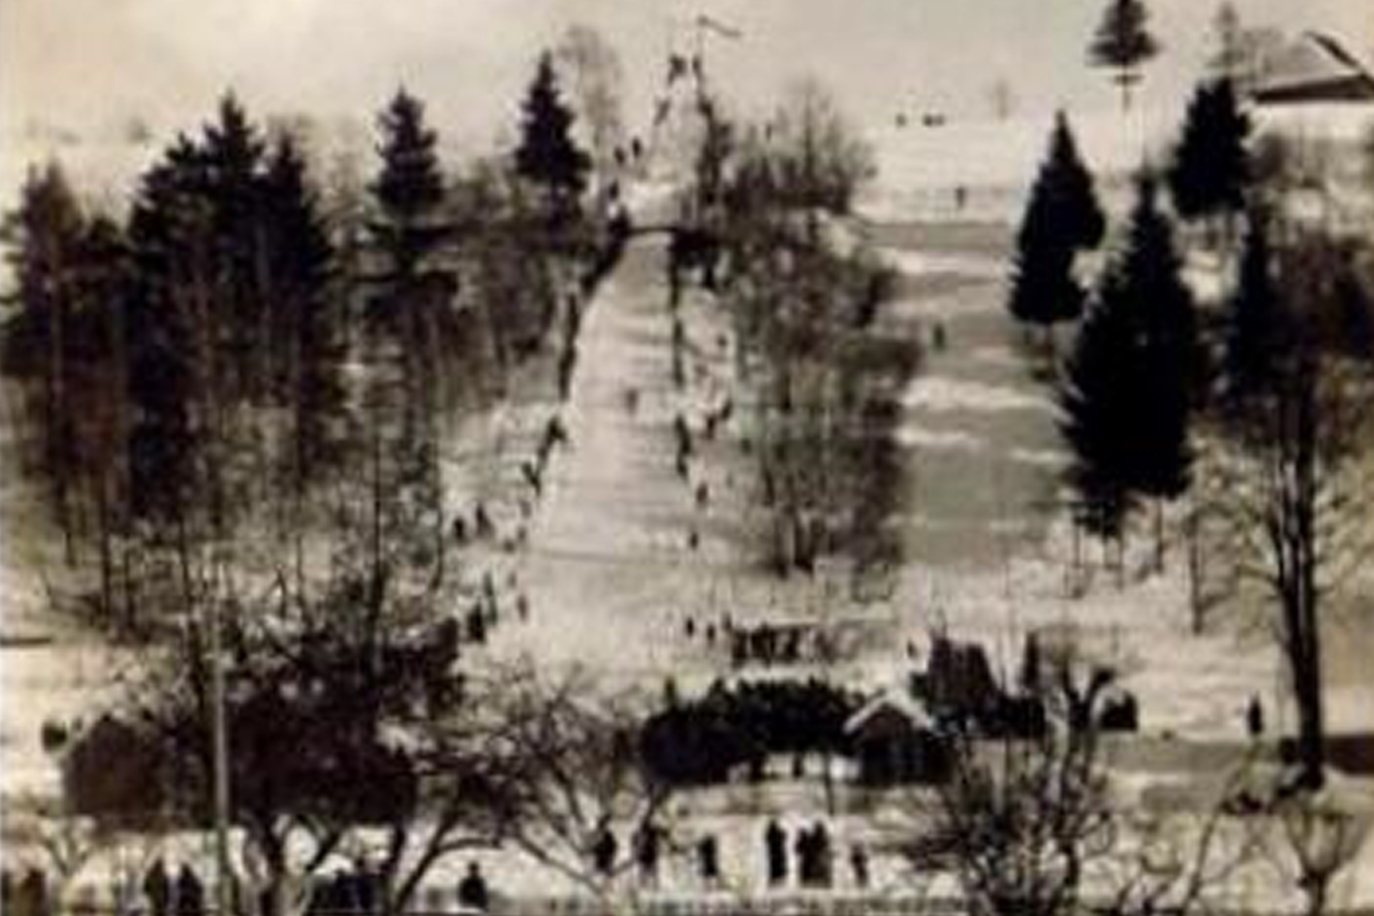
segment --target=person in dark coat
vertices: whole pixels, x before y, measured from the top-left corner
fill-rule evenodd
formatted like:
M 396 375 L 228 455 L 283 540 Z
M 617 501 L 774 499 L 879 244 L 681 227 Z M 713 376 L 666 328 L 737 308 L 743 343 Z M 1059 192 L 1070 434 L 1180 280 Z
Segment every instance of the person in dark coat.
M 869 865 L 867 852 L 861 843 L 853 843 L 850 854 L 850 860 L 855 886 L 859 889 L 863 890 L 867 889 L 869 882 Z
M 603 876 L 609 876 L 613 871 L 618 850 L 618 843 L 613 832 L 607 825 L 603 825 L 592 851 L 594 863 L 597 872 Z
M 707 835 L 698 842 L 697 846 L 699 873 L 703 883 L 709 886 L 716 886 L 720 883 L 719 850 L 718 841 L 714 835 Z
M 812 884 L 814 880 L 813 845 L 810 828 L 804 827 L 798 830 L 794 844 L 794 850 L 797 862 L 799 883 L 804 887 Z
M 169 911 L 171 892 L 171 883 L 163 859 L 159 857 L 151 865 L 145 875 L 142 884 L 142 890 L 147 899 L 151 916 L 167 916 Z
M 469 863 L 467 873 L 458 886 L 458 901 L 461 907 L 485 911 L 489 905 L 489 890 L 485 879 L 481 873 L 479 864 L 475 861 Z
M 833 883 L 833 851 L 828 833 L 824 825 L 817 822 L 813 828 L 813 851 L 816 882 L 823 887 L 830 887 Z
M 484 502 L 478 502 L 474 512 L 474 517 L 475 533 L 478 538 L 489 538 L 495 535 L 495 527 L 488 513 Z
M 765 831 L 765 842 L 767 861 L 768 880 L 771 885 L 780 885 L 786 881 L 788 864 L 787 860 L 786 833 L 777 821 L 773 819 L 769 823 Z
M 175 908 L 176 916 L 205 916 L 205 892 L 204 885 L 189 864 L 183 864 L 176 880 L 176 901 Z
M 635 836 L 635 856 L 640 875 L 643 880 L 651 885 L 657 883 L 661 838 L 661 829 L 656 825 L 651 823 L 645 825 Z
M 1264 717 L 1260 698 L 1256 695 L 1252 695 L 1246 713 L 1247 728 L 1249 735 L 1252 739 L 1259 739 L 1264 733 Z

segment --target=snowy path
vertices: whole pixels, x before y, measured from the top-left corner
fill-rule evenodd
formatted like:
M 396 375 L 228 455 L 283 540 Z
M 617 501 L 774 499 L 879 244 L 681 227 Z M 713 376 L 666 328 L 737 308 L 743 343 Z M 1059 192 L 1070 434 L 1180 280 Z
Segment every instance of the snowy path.
M 587 306 L 579 339 L 579 356 L 570 397 L 562 412 L 571 443 L 555 455 L 544 497 L 531 527 L 519 574 L 532 608 L 527 625 L 505 629 L 497 639 L 502 648 L 527 649 L 544 661 L 575 662 L 625 675 L 670 665 L 681 647 L 665 633 L 675 633 L 686 609 L 703 599 L 702 557 L 687 549 L 685 521 L 692 511 L 690 492 L 675 472 L 671 423 L 676 407 L 669 385 L 670 326 L 662 277 L 664 253 L 660 240 L 641 240 L 631 245 L 624 259 Z

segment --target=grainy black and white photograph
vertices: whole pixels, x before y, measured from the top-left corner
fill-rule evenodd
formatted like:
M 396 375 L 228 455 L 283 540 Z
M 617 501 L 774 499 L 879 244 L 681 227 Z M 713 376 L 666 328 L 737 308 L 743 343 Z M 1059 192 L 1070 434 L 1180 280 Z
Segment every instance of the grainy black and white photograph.
M 10 916 L 1306 916 L 1374 911 L 1374 0 L 0 0 L 0 910 Z

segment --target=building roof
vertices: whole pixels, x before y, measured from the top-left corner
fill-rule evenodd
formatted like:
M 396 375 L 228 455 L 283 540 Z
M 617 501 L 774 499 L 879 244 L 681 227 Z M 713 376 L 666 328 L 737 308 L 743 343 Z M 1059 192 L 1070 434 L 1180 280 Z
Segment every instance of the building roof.
M 907 721 L 914 730 L 928 730 L 933 728 L 933 720 L 922 704 L 905 689 L 895 688 L 880 692 L 869 700 L 844 723 L 845 734 L 852 734 L 861 730 L 883 711 L 894 713 Z
M 1315 102 L 1374 102 L 1374 78 L 1367 67 L 1336 38 L 1324 33 L 1306 32 L 1298 39 L 1280 48 L 1265 60 L 1253 92 L 1254 100 L 1261 104 L 1295 104 Z

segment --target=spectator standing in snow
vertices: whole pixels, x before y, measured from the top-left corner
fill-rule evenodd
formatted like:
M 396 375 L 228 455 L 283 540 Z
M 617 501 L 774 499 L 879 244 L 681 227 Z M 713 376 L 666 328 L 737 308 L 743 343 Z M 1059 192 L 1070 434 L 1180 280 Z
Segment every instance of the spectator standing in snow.
M 779 885 L 785 882 L 787 877 L 787 862 L 786 833 L 777 821 L 773 818 L 769 823 L 765 831 L 765 841 L 768 878 L 770 885 Z
M 869 883 L 869 866 L 867 853 L 862 844 L 856 842 L 851 846 L 850 860 L 855 887 L 861 890 L 866 890 Z
M 613 871 L 618 850 L 618 842 L 608 825 L 603 824 L 599 835 L 592 850 L 593 858 L 593 863 L 597 872 L 604 877 L 609 877 Z
M 151 916 L 168 916 L 171 893 L 171 885 L 164 861 L 160 856 L 149 868 L 144 877 L 142 884 L 143 895 L 147 898 Z
M 643 826 L 636 835 L 636 860 L 641 879 L 648 885 L 653 886 L 657 884 L 659 858 L 660 854 L 661 831 L 657 825 L 651 823 Z
M 175 910 L 176 916 L 205 916 L 205 892 L 203 883 L 189 864 L 182 864 L 176 883 L 176 893 Z
M 703 884 L 709 887 L 716 887 L 720 884 L 719 851 L 718 842 L 715 836 L 709 834 L 700 840 L 697 847 L 699 871 Z
M 1247 708 L 1246 717 L 1248 733 L 1252 740 L 1258 740 L 1264 733 L 1264 717 L 1260 698 L 1256 695 L 1252 695 Z
M 461 907 L 485 911 L 489 904 L 489 890 L 485 879 L 481 873 L 479 864 L 475 861 L 469 863 L 467 873 L 458 886 L 458 901 Z

